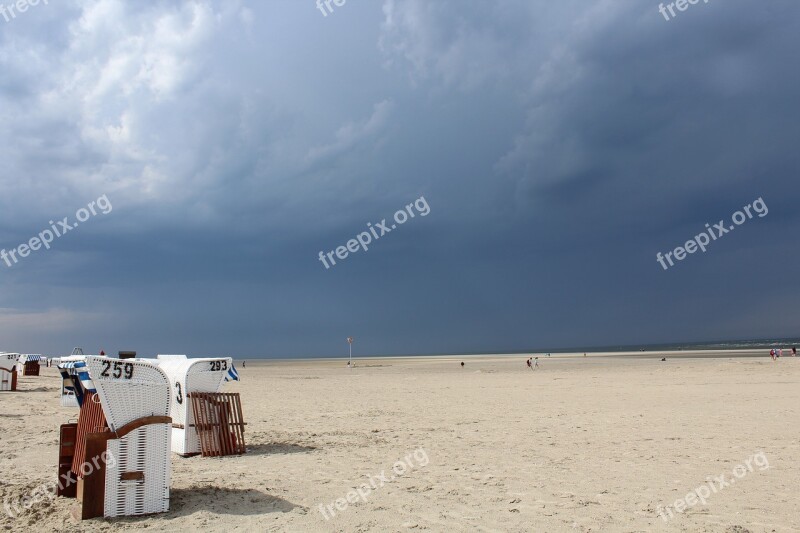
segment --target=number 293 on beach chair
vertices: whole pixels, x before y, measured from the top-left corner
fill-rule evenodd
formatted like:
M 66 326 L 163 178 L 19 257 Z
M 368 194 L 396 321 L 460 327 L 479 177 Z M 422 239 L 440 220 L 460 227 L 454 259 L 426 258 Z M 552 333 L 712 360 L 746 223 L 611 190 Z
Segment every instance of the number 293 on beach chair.
M 78 423 L 62 425 L 59 465 L 60 480 L 66 469 L 77 478 L 77 488 L 74 492 L 80 503 L 76 513 L 80 519 L 137 515 L 165 512 L 169 510 L 171 420 L 169 416 L 171 389 L 168 377 L 152 360 L 120 360 L 97 356 L 86 356 L 83 361 L 69 361 L 59 365 L 62 375 L 72 379 L 80 409 Z M 59 492 L 66 496 L 71 495 L 69 490 Z M 69 451 L 75 453 L 70 462 Z

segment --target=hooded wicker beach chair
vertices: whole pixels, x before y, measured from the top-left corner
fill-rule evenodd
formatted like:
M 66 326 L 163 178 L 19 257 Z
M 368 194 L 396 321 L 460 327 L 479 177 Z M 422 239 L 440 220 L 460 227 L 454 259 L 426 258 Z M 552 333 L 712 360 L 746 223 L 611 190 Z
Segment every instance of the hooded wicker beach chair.
M 172 451 L 183 456 L 197 455 L 212 456 L 232 455 L 245 453 L 244 425 L 239 393 L 221 393 L 222 386 L 227 381 L 238 381 L 239 377 L 231 358 L 188 358 L 184 355 L 158 355 L 158 364 L 167 374 L 173 387 L 171 400 L 172 432 Z
M 21 354 L 18 361 L 17 371 L 20 376 L 40 376 L 40 363 L 46 362 L 46 358 L 39 354 Z
M 14 353 L 0 352 L 0 391 L 15 391 L 17 384 L 17 373 L 16 369 L 20 355 L 21 354 Z
M 151 360 L 120 360 L 97 356 L 86 356 L 81 360 L 62 361 L 59 368 L 65 380 L 71 380 L 75 399 L 81 409 L 77 424 L 62 424 L 58 475 L 77 478 L 75 494 L 80 503 L 75 515 L 80 518 L 129 516 L 165 512 L 169 509 L 171 420 L 169 416 L 171 389 L 167 375 Z M 71 496 L 71 490 L 58 492 L 65 496 Z

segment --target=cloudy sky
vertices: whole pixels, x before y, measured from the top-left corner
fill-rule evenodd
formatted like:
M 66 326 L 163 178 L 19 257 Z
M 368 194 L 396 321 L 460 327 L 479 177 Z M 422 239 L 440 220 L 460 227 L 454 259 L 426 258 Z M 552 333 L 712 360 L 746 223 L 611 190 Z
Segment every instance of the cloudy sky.
M 285 357 L 346 355 L 346 335 L 355 336 L 355 354 L 398 354 L 492 352 L 566 347 L 797 336 L 800 322 L 797 236 L 800 229 L 800 108 L 797 51 L 800 47 L 800 4 L 795 0 L 710 0 L 664 16 L 654 0 L 351 0 L 328 11 L 311 0 L 215 1 L 52 0 L 9 15 L 7 8 L 0 20 L 0 247 L 18 254 L 0 265 L 0 350 L 61 354 L 80 344 L 89 352 L 133 349 L 141 353 Z M 655 259 L 685 242 L 760 197 L 769 209 L 666 270 Z M 429 209 L 328 269 L 317 256 L 332 251 L 422 196 Z M 43 248 L 29 241 L 66 217 L 71 226 L 77 215 L 87 219 Z M 105 194 L 111 209 L 80 212 Z

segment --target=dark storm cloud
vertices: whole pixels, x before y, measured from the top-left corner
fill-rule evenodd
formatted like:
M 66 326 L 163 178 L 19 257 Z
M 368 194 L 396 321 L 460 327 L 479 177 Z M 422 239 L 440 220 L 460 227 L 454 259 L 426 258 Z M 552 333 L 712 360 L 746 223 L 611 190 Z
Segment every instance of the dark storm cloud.
M 10 268 L 2 267 L 0 317 L 7 349 L 59 352 L 83 343 L 90 350 L 285 356 L 344 354 L 346 335 L 355 335 L 360 353 L 417 353 L 504 350 L 796 334 L 797 313 L 785 305 L 795 293 L 793 236 L 797 231 L 798 76 L 795 64 L 800 7 L 788 0 L 761 5 L 729 0 L 698 4 L 666 22 L 653 1 L 481 2 L 398 0 L 371 4 L 348 2 L 324 18 L 311 1 L 128 3 L 108 0 L 67 2 L 40 7 L 0 27 L 0 127 L 2 247 L 12 248 L 104 193 L 115 208 Z M 760 196 L 771 211 L 666 272 L 656 263 L 656 253 L 668 251 Z M 415 219 L 328 271 L 317 259 L 317 252 L 331 250 L 422 195 L 430 202 L 430 216 Z

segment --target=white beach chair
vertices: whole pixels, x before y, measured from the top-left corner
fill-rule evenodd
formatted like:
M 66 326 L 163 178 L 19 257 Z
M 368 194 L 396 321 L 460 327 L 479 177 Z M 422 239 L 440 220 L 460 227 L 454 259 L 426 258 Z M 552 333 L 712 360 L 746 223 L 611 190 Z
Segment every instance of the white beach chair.
M 220 393 L 224 381 L 239 380 L 231 357 L 215 358 L 188 358 L 184 355 L 158 355 L 157 363 L 166 373 L 172 385 L 171 414 L 173 420 L 172 437 L 172 452 L 185 456 L 201 453 L 201 441 L 196 426 L 190 395 L 197 393 Z M 243 441 L 243 430 L 239 438 Z
M 12 391 L 16 390 L 17 377 L 16 368 L 20 354 L 14 353 L 0 352 L 0 391 Z
M 81 503 L 80 518 L 128 516 L 164 512 L 169 509 L 171 419 L 169 415 L 171 390 L 168 376 L 151 360 L 134 359 L 121 360 L 98 356 L 86 356 L 83 361 L 62 362 L 59 369 L 79 378 L 78 382 L 82 393 L 96 391 L 95 401 L 99 401 L 109 431 L 85 434 L 85 449 L 76 451 L 87 462 L 105 452 L 114 459 L 103 464 L 98 470 L 86 475 L 79 481 L 77 495 Z M 83 409 L 91 406 L 84 403 Z

